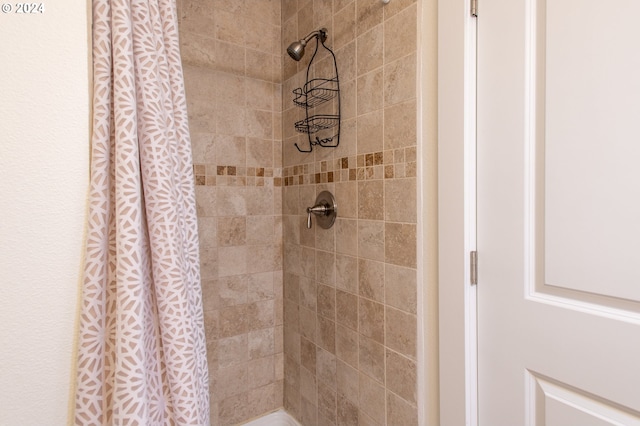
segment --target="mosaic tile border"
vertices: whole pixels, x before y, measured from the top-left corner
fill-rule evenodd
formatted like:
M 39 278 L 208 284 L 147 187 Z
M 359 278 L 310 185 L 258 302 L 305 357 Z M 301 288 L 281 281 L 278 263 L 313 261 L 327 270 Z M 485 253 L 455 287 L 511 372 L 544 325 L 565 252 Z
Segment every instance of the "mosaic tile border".
M 285 167 L 283 172 L 284 186 L 288 186 L 346 181 L 356 181 L 378 179 L 387 179 L 411 177 L 416 177 L 416 146 L 376 152 L 300 165 Z
M 282 186 L 282 169 L 275 168 L 240 167 L 227 165 L 223 166 L 212 164 L 194 164 L 195 186 L 273 186 L 277 187 Z
M 395 149 L 357 155 L 281 168 L 264 168 L 209 164 L 194 164 L 195 186 L 271 186 L 275 187 L 365 180 L 416 177 L 416 146 Z

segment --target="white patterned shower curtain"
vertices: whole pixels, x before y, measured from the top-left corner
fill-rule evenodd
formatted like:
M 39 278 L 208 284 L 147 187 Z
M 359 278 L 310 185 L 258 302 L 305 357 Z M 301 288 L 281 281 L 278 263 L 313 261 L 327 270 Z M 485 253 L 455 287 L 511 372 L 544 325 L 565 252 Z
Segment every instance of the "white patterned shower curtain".
M 93 64 L 94 91 L 90 205 L 80 325 L 75 421 L 79 425 L 209 425 L 208 375 L 200 282 L 197 223 L 191 153 L 182 69 L 180 60 L 175 0 L 93 0 Z

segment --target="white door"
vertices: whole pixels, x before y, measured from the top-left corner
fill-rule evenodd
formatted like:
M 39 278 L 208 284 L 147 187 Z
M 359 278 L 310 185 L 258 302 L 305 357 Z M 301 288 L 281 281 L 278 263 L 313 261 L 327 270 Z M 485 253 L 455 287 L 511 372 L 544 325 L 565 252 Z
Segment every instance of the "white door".
M 640 425 L 640 0 L 480 0 L 478 24 L 478 161 L 477 165 L 478 333 L 478 410 L 480 426 L 552 425 L 557 426 Z

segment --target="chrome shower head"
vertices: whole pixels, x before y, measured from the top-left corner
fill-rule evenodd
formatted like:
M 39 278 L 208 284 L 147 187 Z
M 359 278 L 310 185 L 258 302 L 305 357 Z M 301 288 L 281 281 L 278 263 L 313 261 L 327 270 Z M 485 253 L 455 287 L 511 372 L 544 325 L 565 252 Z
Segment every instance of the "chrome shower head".
M 287 53 L 288 53 L 290 57 L 296 61 L 300 61 L 300 60 L 304 54 L 304 52 L 306 44 L 305 40 L 300 40 L 295 42 L 291 43 L 287 49 Z
M 291 43 L 287 49 L 289 56 L 296 61 L 300 61 L 304 54 L 305 48 L 307 44 L 311 39 L 315 38 L 319 38 L 323 44 L 327 37 L 327 31 L 326 27 L 321 29 L 313 32 L 308 35 L 304 38 L 298 41 Z

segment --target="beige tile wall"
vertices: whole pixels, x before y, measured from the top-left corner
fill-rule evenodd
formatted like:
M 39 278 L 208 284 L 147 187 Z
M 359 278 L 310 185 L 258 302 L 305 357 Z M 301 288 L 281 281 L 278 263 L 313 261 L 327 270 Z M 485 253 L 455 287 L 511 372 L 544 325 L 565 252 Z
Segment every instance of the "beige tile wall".
M 210 377 L 212 425 L 232 425 L 283 406 L 283 360 L 282 195 L 281 6 L 279 0 L 178 0 L 181 44 L 194 160 L 201 252 L 201 265 Z
M 383 424 L 417 424 L 416 388 L 416 0 L 394 0 L 386 6 L 377 0 L 179 0 L 180 33 L 193 149 L 201 246 L 201 260 L 211 382 L 212 424 L 234 424 L 283 406 L 304 425 Z M 342 115 L 341 140 L 339 148 L 321 148 L 303 155 L 294 148 L 295 141 L 302 146 L 307 136 L 296 133 L 292 126 L 305 112 L 292 104 L 292 89 L 303 85 L 310 54 L 297 64 L 283 53 L 288 44 L 323 26 L 329 30 L 327 44 L 335 50 L 340 74 Z M 306 229 L 305 209 L 322 189 L 332 190 L 339 205 L 339 217 L 333 229 Z
M 282 0 L 282 52 L 292 42 L 321 27 L 329 29 L 327 44 L 335 50 L 340 75 L 342 118 L 340 147 L 336 148 L 317 148 L 310 154 L 298 153 L 293 143 L 303 144 L 307 136 L 295 133 L 293 123 L 305 113 L 291 103 L 293 89 L 303 84 L 310 54 L 297 63 L 285 56 L 283 64 L 283 165 L 284 297 L 284 407 L 304 425 L 417 425 L 416 390 L 417 303 L 416 298 L 416 74 L 417 4 L 415 0 L 393 0 L 387 6 L 377 0 Z M 305 208 L 313 204 L 316 194 L 325 189 L 333 191 L 338 204 L 338 219 L 332 229 L 306 228 Z

